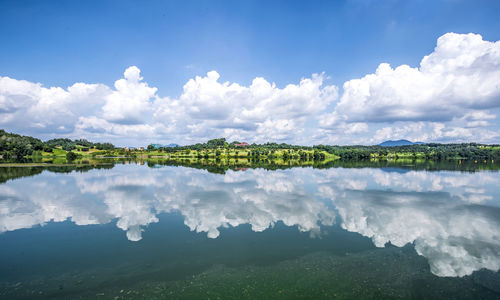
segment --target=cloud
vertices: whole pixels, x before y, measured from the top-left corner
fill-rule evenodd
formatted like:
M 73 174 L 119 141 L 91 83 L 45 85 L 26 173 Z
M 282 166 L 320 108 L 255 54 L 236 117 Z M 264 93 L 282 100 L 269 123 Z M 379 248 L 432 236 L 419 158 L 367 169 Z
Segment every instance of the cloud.
M 393 68 L 388 63 L 381 63 L 375 73 L 366 75 L 362 78 L 350 80 L 344 83 L 342 96 L 334 108 L 321 114 L 318 118 L 318 138 L 349 143 L 373 144 L 389 139 L 407 139 L 426 142 L 436 141 L 445 142 L 451 141 L 456 142 L 476 141 L 495 143 L 500 139 L 500 131 L 496 115 L 500 107 L 500 42 L 491 42 L 483 40 L 479 34 L 465 34 L 447 33 L 439 38 L 433 52 L 422 59 L 418 68 L 404 65 Z M 361 128 L 359 124 L 368 124 Z
M 40 84 L 28 82 L 28 81 L 12 79 L 8 77 L 0 77 L 0 126 L 5 127 L 12 128 L 18 131 L 23 131 L 41 133 L 70 133 L 74 131 L 75 121 L 79 115 L 92 113 L 104 103 L 103 99 L 104 95 L 108 94 L 109 90 L 106 86 L 99 84 L 94 84 L 76 83 L 65 89 L 58 87 L 45 88 Z
M 157 88 L 148 85 L 140 74 L 139 68 L 132 66 L 125 70 L 123 78 L 116 81 L 113 88 L 98 84 L 77 83 L 65 89 L 57 87 L 45 88 L 40 84 L 4 77 L 0 77 L 0 126 L 22 133 L 40 132 L 50 134 L 67 134 L 68 136 L 107 139 L 145 139 L 166 140 L 182 142 L 198 142 L 221 136 L 249 141 L 292 140 L 303 133 L 306 122 L 313 120 L 316 115 L 338 98 L 338 87 L 331 85 L 323 85 L 324 74 L 316 74 L 309 78 L 304 78 L 297 84 L 290 84 L 281 89 L 262 78 L 255 78 L 250 86 L 242 86 L 236 83 L 219 82 L 220 75 L 215 71 L 210 71 L 204 77 L 196 76 L 184 85 L 183 92 L 178 98 L 158 97 Z
M 158 89 L 156 88 L 149 87 L 147 83 L 141 81 L 143 79 L 140 75 L 140 70 L 135 66 L 131 66 L 125 70 L 123 79 L 120 79 L 115 82 L 115 90 L 105 97 L 106 104 L 102 107 L 102 117 L 109 122 L 121 124 L 141 124 L 146 122 L 151 113 L 152 105 L 152 97 L 154 97 Z
M 426 142 L 469 141 L 496 143 L 500 142 L 500 126 L 497 116 L 500 110 L 500 42 L 484 41 L 480 35 L 448 33 L 439 38 L 433 52 L 423 58 L 417 68 L 404 65 L 394 67 L 382 62 L 374 73 L 344 83 L 341 98 L 337 85 L 325 84 L 326 74 L 320 73 L 281 88 L 261 77 L 254 78 L 249 86 L 221 80 L 220 74 L 214 71 L 190 79 L 184 84 L 182 93 L 175 97 L 160 97 L 158 88 L 150 86 L 144 79 L 138 67 L 132 66 L 126 69 L 122 77 L 111 87 L 101 84 L 76 83 L 69 87 L 45 87 L 41 84 L 0 76 L 0 127 L 10 131 L 39 136 L 43 138 L 58 136 L 109 141 L 121 146 L 137 146 L 152 142 L 163 143 L 174 142 L 184 144 L 200 142 L 219 137 L 250 142 L 265 142 L 270 141 L 309 144 L 372 144 L 388 139 L 404 138 Z
M 418 68 L 413 68 L 407 65 L 402 65 L 393 69 L 389 64 L 385 63 L 380 64 L 375 73 L 367 75 L 359 79 L 354 79 L 344 83 L 344 92 L 335 110 L 336 117 L 340 120 L 351 122 L 438 121 L 450 121 L 455 117 L 461 117 L 477 109 L 488 109 L 500 107 L 500 42 L 494 42 L 484 41 L 479 34 L 463 34 L 447 33 L 438 39 L 436 48 L 431 54 L 423 58 Z
M 156 121 L 164 125 L 167 131 L 183 133 L 188 133 L 192 138 L 224 136 L 230 139 L 243 139 L 251 141 L 262 141 L 287 139 L 292 140 L 303 132 L 305 123 L 338 98 L 338 87 L 331 85 L 323 86 L 324 74 L 314 75 L 310 78 L 303 79 L 296 85 L 290 84 L 282 89 L 260 77 L 254 79 L 251 85 L 247 87 L 235 83 L 219 82 L 220 75 L 216 71 L 211 71 L 204 77 L 196 77 L 188 81 L 184 86 L 183 92 L 179 99 L 162 99 L 157 102 L 157 109 L 154 117 Z

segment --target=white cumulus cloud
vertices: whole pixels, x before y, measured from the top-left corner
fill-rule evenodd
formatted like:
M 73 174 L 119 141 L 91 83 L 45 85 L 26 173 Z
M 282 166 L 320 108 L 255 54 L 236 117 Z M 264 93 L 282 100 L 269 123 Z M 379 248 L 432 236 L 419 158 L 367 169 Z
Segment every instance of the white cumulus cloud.
M 403 65 L 393 68 L 387 63 L 380 64 L 375 73 L 366 75 L 362 78 L 348 81 L 344 84 L 344 92 L 335 110 L 339 119 L 347 121 L 380 122 L 403 121 L 449 121 L 456 117 L 464 116 L 472 110 L 494 108 L 500 107 L 500 42 L 494 42 L 484 41 L 479 34 L 462 34 L 448 33 L 439 38 L 434 52 L 423 58 L 418 68 L 413 68 L 407 65 Z
M 340 99 L 338 86 L 325 83 L 326 76 L 321 73 L 281 87 L 258 76 L 247 86 L 234 82 L 222 81 L 220 74 L 214 71 L 189 79 L 178 96 L 160 96 L 157 88 L 149 85 L 136 66 L 130 66 L 112 87 L 101 84 L 76 83 L 68 87 L 45 87 L 41 84 L 0 76 L 0 127 L 10 131 L 47 138 L 55 136 L 111 141 L 119 145 L 143 145 L 150 142 L 187 144 L 205 141 L 210 138 L 225 137 L 230 140 L 253 142 L 275 141 L 308 144 L 357 144 L 377 143 L 386 139 L 404 138 L 426 142 L 469 141 L 496 143 L 500 140 L 500 127 L 497 116 L 500 112 L 500 42 L 485 41 L 479 34 L 465 34 L 447 33 L 439 38 L 433 52 L 423 58 L 418 67 L 403 65 L 394 68 L 382 62 L 374 73 L 344 83 Z
M 115 90 L 105 97 L 106 102 L 102 109 L 103 118 L 110 122 L 122 124 L 140 124 L 145 122 L 151 113 L 152 105 L 152 97 L 156 95 L 157 88 L 149 87 L 147 83 L 141 81 L 143 79 L 140 75 L 140 70 L 135 66 L 130 66 L 124 73 L 124 78 L 116 81 L 114 85 L 115 86 Z

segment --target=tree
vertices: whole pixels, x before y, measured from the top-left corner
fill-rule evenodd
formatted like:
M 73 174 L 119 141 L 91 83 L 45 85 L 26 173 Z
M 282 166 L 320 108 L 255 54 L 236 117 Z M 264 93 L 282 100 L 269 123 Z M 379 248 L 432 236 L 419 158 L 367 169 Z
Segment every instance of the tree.
M 283 155 L 281 156 L 283 156 L 283 160 L 288 160 L 289 158 L 289 153 L 287 151 L 283 151 Z
M 66 158 L 68 161 L 72 161 L 76 159 L 77 158 L 77 154 L 75 154 L 75 153 L 71 151 L 66 154 Z
M 207 145 L 209 148 L 224 147 L 225 143 L 226 143 L 226 139 L 224 138 L 220 138 L 218 139 L 213 139 L 208 141 L 207 144 Z

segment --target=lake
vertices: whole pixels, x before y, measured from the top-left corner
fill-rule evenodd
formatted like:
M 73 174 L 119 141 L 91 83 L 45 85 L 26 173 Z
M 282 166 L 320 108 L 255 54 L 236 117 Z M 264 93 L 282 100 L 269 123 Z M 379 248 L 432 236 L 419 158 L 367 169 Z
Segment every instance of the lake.
M 344 299 L 348 298 L 383 299 L 401 298 L 500 299 L 500 172 L 470 166 L 465 169 L 453 168 L 402 166 L 338 165 L 322 168 L 298 167 L 273 170 L 262 168 L 235 168 L 211 173 L 206 168 L 124 162 L 83 168 L 59 167 L 0 167 L 0 298 L 5 299 L 199 299 Z

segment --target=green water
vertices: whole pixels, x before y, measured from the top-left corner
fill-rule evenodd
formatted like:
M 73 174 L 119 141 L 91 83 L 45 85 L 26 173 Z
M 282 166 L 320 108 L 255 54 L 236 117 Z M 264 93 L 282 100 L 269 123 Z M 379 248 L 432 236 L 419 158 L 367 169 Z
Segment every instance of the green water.
M 22 167 L 0 168 L 0 299 L 367 299 L 500 299 L 500 176 L 498 172 L 469 166 L 463 171 L 457 166 L 438 171 L 436 167 L 384 165 L 342 165 L 274 170 L 252 168 L 211 173 L 201 167 L 195 168 L 171 166 L 151 162 L 143 165 L 134 163 L 83 167 Z

